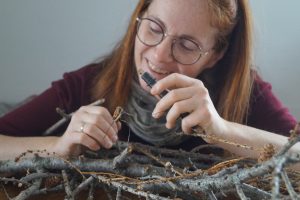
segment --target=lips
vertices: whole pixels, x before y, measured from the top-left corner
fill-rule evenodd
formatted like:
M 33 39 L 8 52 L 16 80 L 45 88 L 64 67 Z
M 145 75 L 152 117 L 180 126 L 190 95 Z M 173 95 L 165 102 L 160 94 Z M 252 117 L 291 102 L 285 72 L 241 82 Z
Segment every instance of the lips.
M 167 71 L 162 69 L 161 68 L 156 66 L 149 61 L 148 60 L 148 65 L 150 69 L 154 72 L 162 75 L 167 75 L 171 73 Z

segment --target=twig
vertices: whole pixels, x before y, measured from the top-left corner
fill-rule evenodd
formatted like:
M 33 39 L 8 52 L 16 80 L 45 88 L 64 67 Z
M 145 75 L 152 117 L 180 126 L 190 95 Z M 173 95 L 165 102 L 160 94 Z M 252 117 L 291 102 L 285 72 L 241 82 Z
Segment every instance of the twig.
M 61 177 L 61 175 L 60 174 L 52 173 L 48 173 L 42 172 L 44 173 L 40 173 L 36 172 L 38 173 L 33 173 L 26 176 L 20 179 L 20 181 L 22 181 L 26 183 L 27 181 L 27 183 L 35 179 L 45 178 L 52 177 Z
M 18 186 L 24 186 L 22 185 L 29 186 L 31 185 L 27 182 L 29 181 L 19 180 L 15 178 L 10 178 L 0 177 L 0 182 L 4 182 L 5 183 L 7 182 L 18 183 Z
M 248 198 L 246 197 L 244 192 L 242 188 L 241 189 L 241 184 L 240 183 L 236 183 L 236 189 L 237 193 L 241 200 L 248 200 Z
M 214 190 L 218 190 L 220 188 L 226 189 L 230 188 L 235 187 L 235 182 L 238 181 L 244 182 L 252 178 L 253 177 L 261 176 L 266 174 L 270 172 L 270 170 L 274 169 L 278 162 L 280 162 L 281 157 L 277 158 L 272 158 L 272 159 L 261 164 L 248 169 L 240 169 L 242 170 L 236 172 L 229 175 L 225 175 L 223 176 L 218 178 L 214 178 L 209 176 L 201 178 L 197 180 L 188 180 L 182 179 L 177 181 L 178 184 L 184 187 L 187 187 L 192 190 L 200 192 L 205 192 L 212 189 Z M 300 161 L 300 158 L 297 159 Z M 296 158 L 291 158 L 294 159 Z
M 113 198 L 111 192 L 109 191 L 110 189 L 108 186 L 108 185 L 103 184 L 103 190 L 105 191 L 106 195 L 109 200 L 113 200 Z
M 213 191 L 211 190 L 208 191 L 208 196 L 210 200 L 217 200 L 217 199 Z
M 38 190 L 41 185 L 42 181 L 42 179 L 38 179 L 36 180 L 35 180 L 31 186 L 25 190 L 22 191 L 18 196 L 13 199 L 17 200 L 24 200 L 31 196 L 36 190 Z
M 291 149 L 292 146 L 296 144 L 296 143 L 300 141 L 300 135 L 296 135 L 298 136 L 295 136 L 291 138 L 290 138 L 289 142 L 286 143 L 283 147 L 275 156 L 280 156 L 286 153 L 287 153 L 287 151 Z M 298 125 L 297 123 L 297 125 L 296 128 Z
M 32 194 L 32 196 L 37 195 L 39 195 L 44 194 L 44 195 L 48 193 L 53 192 L 63 191 L 64 189 L 64 188 L 63 184 L 59 184 L 61 185 L 58 185 L 52 188 L 45 188 L 38 190 L 34 191 Z
M 276 165 L 274 171 L 273 181 L 272 196 L 272 200 L 280 200 L 280 176 L 283 166 L 283 165 L 286 161 L 286 159 L 284 156 L 283 158 L 279 160 L 279 161 Z
M 190 152 L 195 152 L 193 153 L 198 152 L 199 152 L 204 149 L 211 149 L 212 153 L 214 150 L 215 149 L 224 151 L 222 150 L 225 150 L 220 147 L 212 144 L 202 144 L 204 145 L 200 145 L 192 149 Z
M 121 166 L 124 162 L 124 161 L 127 157 L 132 151 L 132 146 L 129 146 L 123 150 L 120 155 L 115 157 L 113 160 L 113 169 L 115 169 Z
M 95 178 L 96 177 L 90 176 L 89 178 L 85 180 L 78 186 L 77 187 L 73 192 L 72 196 L 74 197 L 84 189 L 88 187 L 89 186 L 91 186 Z
M 118 188 L 117 189 L 116 200 L 121 200 L 122 196 L 122 191 L 120 187 Z
M 65 114 L 62 109 L 59 109 L 59 114 L 63 116 L 63 118 L 54 124 L 46 130 L 43 134 L 45 136 L 53 134 L 56 130 L 70 120 L 72 116 L 75 113 L 73 112 L 69 114 Z M 103 104 L 105 101 L 105 99 L 102 99 L 98 100 L 92 103 L 91 105 L 96 106 Z
M 299 194 L 298 196 L 294 189 L 291 183 L 285 170 L 286 169 L 282 169 L 281 174 L 281 176 L 284 181 L 288 192 L 292 200 L 300 199 L 300 198 Z
M 62 174 L 64 186 L 66 194 L 66 199 L 70 200 L 74 200 L 74 198 L 71 188 L 68 178 L 67 174 L 65 170 L 62 170 Z
M 108 179 L 102 176 L 98 176 L 98 180 L 106 184 L 111 185 L 116 188 L 120 188 L 125 191 L 127 191 L 133 194 L 147 198 L 150 197 L 148 198 L 159 200 L 169 200 L 171 199 L 167 198 L 152 194 L 149 194 L 143 191 L 140 191 L 125 185 L 117 182 L 111 181 Z
M 151 152 L 152 154 L 156 155 L 160 155 L 163 157 L 175 157 L 179 159 L 185 159 L 189 158 L 193 160 L 196 159 L 202 160 L 202 162 L 204 161 L 215 162 L 219 162 L 224 161 L 224 158 L 222 158 L 216 155 L 195 153 L 191 152 L 187 152 L 183 150 L 175 150 L 164 148 L 160 148 L 152 146 L 142 144 L 138 143 L 133 143 L 135 147 L 140 147 L 138 148 L 144 149 Z M 128 145 L 128 143 L 119 141 L 115 146 L 120 147 L 118 148 L 125 149 Z
M 215 136 L 217 135 L 212 135 L 206 134 L 204 130 L 200 127 L 198 127 L 193 129 L 193 133 L 191 135 L 195 137 L 199 137 L 205 139 L 207 139 L 220 142 L 221 143 L 229 144 L 229 145 L 250 150 L 260 151 L 260 149 L 256 148 L 253 147 L 248 145 L 236 143 L 236 142 L 231 141 Z M 180 133 L 183 134 L 185 133 Z
M 70 120 L 71 119 L 71 115 L 66 114 L 65 111 L 60 108 L 56 108 L 56 112 L 60 115 L 67 120 Z
M 186 155 L 185 157 L 177 156 L 179 157 L 173 156 L 161 155 L 159 156 L 160 160 L 164 161 L 165 162 L 170 162 L 176 166 L 183 169 L 188 167 L 189 168 L 193 167 L 195 169 L 204 169 L 208 168 L 219 161 L 223 161 L 225 159 L 220 159 L 216 158 L 212 155 L 208 155 L 204 158 L 202 158 L 206 155 L 200 154 L 198 158 L 197 156 L 196 158 L 197 154 L 191 153 L 191 156 Z M 156 165 L 157 163 L 156 161 L 151 158 L 147 156 L 138 154 L 132 154 L 134 153 L 126 155 L 126 159 L 122 159 L 122 165 L 126 165 L 129 163 L 150 164 Z M 115 149 L 105 150 L 107 149 L 102 149 L 101 151 L 95 154 L 92 154 L 88 153 L 86 157 L 100 158 L 98 157 L 103 158 L 110 159 L 115 157 L 119 155 L 119 151 Z M 121 152 L 122 148 L 120 148 Z
M 244 192 L 248 194 L 248 197 L 250 194 L 252 198 L 250 199 L 271 199 L 271 194 L 267 192 L 255 187 L 245 183 L 244 183 L 242 184 L 241 185 L 241 186 L 244 191 Z
M 56 156 L 43 158 L 38 156 L 31 158 L 27 158 L 17 159 L 19 162 L 9 161 L 0 161 L 0 173 L 8 174 L 21 173 L 27 172 L 25 177 L 17 181 L 11 181 L 20 184 L 26 180 L 29 185 L 18 197 L 27 198 L 37 194 L 44 194 L 50 191 L 56 191 L 65 189 L 67 199 L 72 199 L 76 198 L 82 190 L 89 187 L 89 198 L 94 199 L 93 191 L 95 187 L 107 187 L 115 192 L 119 191 L 116 199 L 121 198 L 120 194 L 120 190 L 149 199 L 159 199 L 180 198 L 192 200 L 203 198 L 216 199 L 225 195 L 238 192 L 241 199 L 251 198 L 256 199 L 270 198 L 269 185 L 270 180 L 273 179 L 273 198 L 275 199 L 288 197 L 280 194 L 280 178 L 284 180 L 291 198 L 295 199 L 299 197 L 296 190 L 291 185 L 299 182 L 299 174 L 293 174 L 293 178 L 287 175 L 285 168 L 289 165 L 300 162 L 300 154 L 294 153 L 286 153 L 299 138 L 294 136 L 280 153 L 260 163 L 246 158 L 239 158 L 227 160 L 220 158 L 217 165 L 215 155 L 211 156 L 203 155 L 196 153 L 152 147 L 138 144 L 136 149 L 130 150 L 131 146 L 126 143 L 118 143 L 120 148 L 109 150 L 103 150 L 95 156 L 100 156 L 101 158 L 92 159 L 84 157 L 76 158 L 69 160 L 64 160 Z M 185 173 L 171 173 L 168 167 L 168 162 L 172 162 L 171 167 L 183 166 Z M 60 178 L 47 182 L 50 177 L 58 177 L 57 173 L 50 173 L 58 170 L 62 170 L 63 184 Z M 201 168 L 195 171 L 191 170 L 191 166 L 198 167 L 201 162 L 209 163 L 207 168 Z M 36 187 L 37 182 L 43 179 L 47 179 L 45 188 Z M 69 183 L 66 170 L 74 175 Z M 260 189 L 244 183 L 254 184 L 257 183 Z M 40 172 L 35 169 L 47 169 L 47 171 Z M 1 182 L 5 182 L 5 179 L 0 179 Z M 282 186 L 282 191 L 286 188 Z M 80 173 L 72 173 L 76 171 Z M 100 181 L 92 181 L 96 179 Z M 32 186 L 30 181 L 33 181 Z M 83 178 L 79 177 L 80 174 Z
M 99 171 L 104 172 L 108 172 L 118 174 L 123 174 L 132 177 L 140 177 L 150 175 L 155 173 L 158 175 L 167 177 L 171 175 L 165 168 L 148 165 L 142 165 L 134 163 L 130 163 L 126 168 L 118 169 L 114 170 L 112 160 L 100 159 L 89 159 L 87 158 L 83 160 L 71 159 L 68 164 L 65 161 L 58 158 L 48 157 L 40 157 L 37 159 L 29 158 L 23 159 L 16 164 L 15 162 L 10 160 L 6 161 L 0 161 L 0 172 L 7 172 L 14 173 L 23 172 L 27 170 L 35 170 L 37 167 L 42 168 L 46 168 L 44 169 L 50 168 L 54 170 L 59 170 L 70 169 L 70 162 L 72 167 L 73 168 L 79 170 L 82 172 L 95 172 Z
M 179 175 L 182 175 L 182 169 L 176 168 L 168 161 L 169 162 L 165 162 L 153 155 L 148 151 L 138 147 L 139 146 L 134 146 L 134 149 L 140 152 L 141 153 L 142 153 L 151 158 L 157 162 L 161 164 L 168 169 L 170 169 L 172 173 L 173 172 Z M 180 170 L 181 172 L 179 172 Z
M 90 185 L 88 196 L 87 200 L 93 200 L 94 198 L 95 187 L 94 180 Z
M 6 197 L 7 197 L 8 200 L 11 200 L 10 196 L 8 195 L 7 191 L 3 185 L 2 183 L 1 186 L 4 192 Z

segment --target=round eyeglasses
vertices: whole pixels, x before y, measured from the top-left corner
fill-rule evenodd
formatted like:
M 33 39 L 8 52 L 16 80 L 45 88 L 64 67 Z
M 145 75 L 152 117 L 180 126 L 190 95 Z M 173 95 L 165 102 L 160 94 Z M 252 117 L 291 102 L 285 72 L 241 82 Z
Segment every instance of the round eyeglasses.
M 173 59 L 179 63 L 185 65 L 191 65 L 197 62 L 202 56 L 207 54 L 209 52 L 203 52 L 200 46 L 196 42 L 191 39 L 184 37 L 174 37 L 173 35 L 174 39 L 172 40 L 171 51 Z M 172 36 L 167 34 L 159 23 L 152 19 L 148 18 L 137 18 L 138 23 L 137 28 L 137 36 L 140 41 L 144 44 L 148 46 L 155 46 L 159 44 L 163 41 L 165 37 Z

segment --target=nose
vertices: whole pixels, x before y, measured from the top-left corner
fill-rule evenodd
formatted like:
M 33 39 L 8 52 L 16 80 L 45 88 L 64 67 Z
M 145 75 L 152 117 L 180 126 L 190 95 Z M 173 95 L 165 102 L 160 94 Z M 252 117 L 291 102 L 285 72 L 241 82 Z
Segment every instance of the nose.
M 170 62 L 174 61 L 172 54 L 172 42 L 173 42 L 171 38 L 166 37 L 161 43 L 154 47 L 155 54 L 155 58 L 156 58 L 158 62 Z

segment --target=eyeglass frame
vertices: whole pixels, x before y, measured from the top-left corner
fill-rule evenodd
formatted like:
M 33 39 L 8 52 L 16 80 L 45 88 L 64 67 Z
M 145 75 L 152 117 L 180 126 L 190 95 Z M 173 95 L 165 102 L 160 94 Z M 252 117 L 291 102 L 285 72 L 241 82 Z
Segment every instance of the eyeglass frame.
M 187 40 L 188 40 L 196 45 L 199 50 L 199 55 L 197 59 L 191 63 L 188 63 L 188 64 L 180 62 L 174 55 L 173 51 L 174 45 L 178 39 L 180 37 L 168 34 L 160 24 L 154 20 L 150 18 L 146 17 L 137 17 L 136 20 L 138 22 L 137 26 L 137 30 L 136 34 L 140 42 L 147 46 L 152 47 L 159 45 L 167 36 L 175 38 L 172 40 L 171 51 L 172 58 L 177 62 L 183 65 L 192 65 L 198 62 L 202 56 L 204 56 L 208 54 L 210 50 L 204 51 L 203 50 L 199 44 L 197 42 L 190 39 L 184 38 Z M 163 32 L 161 33 L 163 33 L 160 41 L 153 45 L 150 45 L 144 42 L 140 37 L 138 33 L 139 33 L 139 30 L 142 20 L 148 20 L 154 23 L 160 27 Z

